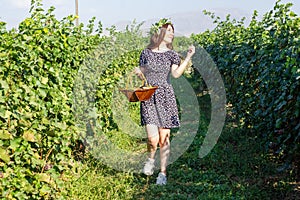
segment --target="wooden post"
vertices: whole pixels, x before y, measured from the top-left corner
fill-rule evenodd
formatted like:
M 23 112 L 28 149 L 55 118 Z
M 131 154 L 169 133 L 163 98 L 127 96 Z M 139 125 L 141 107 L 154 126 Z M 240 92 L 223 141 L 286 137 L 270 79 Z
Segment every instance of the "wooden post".
M 79 20 L 78 16 L 79 18 L 78 7 L 78 0 L 75 0 L 75 13 L 77 17 L 76 20 L 76 26 L 79 26 Z

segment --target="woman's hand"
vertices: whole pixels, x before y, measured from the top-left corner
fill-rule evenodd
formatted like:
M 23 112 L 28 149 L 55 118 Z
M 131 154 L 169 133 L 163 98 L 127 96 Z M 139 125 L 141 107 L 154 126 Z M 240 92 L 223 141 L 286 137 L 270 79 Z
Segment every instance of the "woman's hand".
M 141 76 L 142 74 L 142 72 L 140 68 L 139 67 L 135 67 L 133 72 L 138 76 Z
M 172 72 L 172 76 L 175 78 L 179 78 L 181 76 L 191 60 L 191 58 L 195 53 L 195 47 L 196 46 L 192 45 L 188 48 L 187 54 L 185 59 L 179 66 L 177 65 L 172 65 L 171 72 Z
M 142 81 L 143 77 L 143 73 L 139 67 L 135 67 L 133 71 L 135 75 L 137 75 Z
M 187 57 L 189 59 L 194 55 L 195 51 L 195 47 L 196 46 L 192 45 L 188 48 Z

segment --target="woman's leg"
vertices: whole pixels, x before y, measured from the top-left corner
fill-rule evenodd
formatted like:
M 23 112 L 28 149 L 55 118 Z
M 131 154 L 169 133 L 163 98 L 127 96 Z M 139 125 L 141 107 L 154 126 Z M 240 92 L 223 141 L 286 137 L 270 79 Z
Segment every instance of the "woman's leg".
M 155 163 L 154 157 L 155 159 L 155 155 L 159 141 L 159 134 L 158 127 L 154 125 L 146 125 L 146 130 L 148 139 L 147 144 L 148 151 L 149 155 L 149 157 L 145 163 L 143 170 L 143 173 L 147 175 L 152 175 L 154 171 L 155 166 L 154 161 Z
M 155 125 L 146 125 L 146 129 L 148 140 L 147 144 L 147 148 L 149 153 L 149 158 L 154 159 L 157 148 L 159 141 L 159 130 L 157 126 Z
M 165 176 L 167 172 L 166 167 L 167 169 L 168 160 L 170 153 L 170 129 L 163 128 L 159 128 L 159 136 L 160 154 L 161 168 L 161 172 L 165 174 Z

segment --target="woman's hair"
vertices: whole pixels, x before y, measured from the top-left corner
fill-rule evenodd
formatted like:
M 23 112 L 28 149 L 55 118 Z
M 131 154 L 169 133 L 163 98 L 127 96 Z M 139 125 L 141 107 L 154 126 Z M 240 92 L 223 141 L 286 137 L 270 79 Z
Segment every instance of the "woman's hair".
M 163 40 L 166 33 L 167 27 L 170 25 L 172 28 L 174 32 L 174 28 L 173 24 L 169 23 L 167 23 L 165 24 L 159 29 L 158 33 L 156 32 L 151 35 L 150 40 L 150 44 L 146 47 L 149 49 L 153 49 L 158 48 L 160 44 Z M 173 49 L 173 47 L 172 43 L 168 43 L 170 44 L 167 44 L 167 46 L 169 49 Z

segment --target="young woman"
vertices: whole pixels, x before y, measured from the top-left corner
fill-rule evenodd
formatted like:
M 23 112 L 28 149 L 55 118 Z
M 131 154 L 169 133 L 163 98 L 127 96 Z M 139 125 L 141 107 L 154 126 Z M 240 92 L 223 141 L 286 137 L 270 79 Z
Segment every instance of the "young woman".
M 189 47 L 185 60 L 182 62 L 177 52 L 174 51 L 172 44 L 174 36 L 174 26 L 164 18 L 151 27 L 151 33 L 150 44 L 142 52 L 140 56 L 140 67 L 135 69 L 136 74 L 141 77 L 143 73 L 149 84 L 153 86 L 158 86 L 158 88 L 149 100 L 141 102 L 141 122 L 146 128 L 148 140 L 148 147 L 149 157 L 147 160 L 143 169 L 143 173 L 147 175 L 152 175 L 154 171 L 155 153 L 159 144 L 160 149 L 160 168 L 161 170 L 157 178 L 156 184 L 161 185 L 165 185 L 167 182 L 167 163 L 170 152 L 170 129 L 173 128 L 179 127 L 180 125 L 176 100 L 173 88 L 170 82 L 170 74 L 175 78 L 180 77 L 183 73 L 195 51 L 195 47 L 193 46 Z

